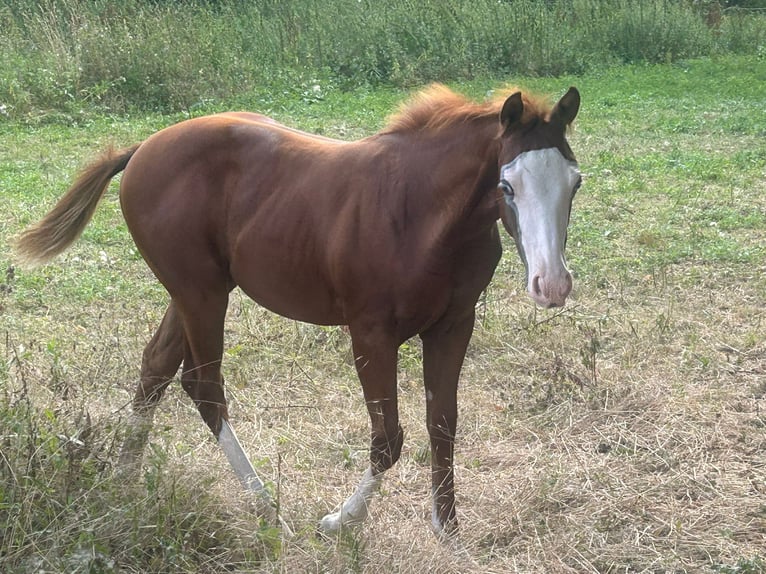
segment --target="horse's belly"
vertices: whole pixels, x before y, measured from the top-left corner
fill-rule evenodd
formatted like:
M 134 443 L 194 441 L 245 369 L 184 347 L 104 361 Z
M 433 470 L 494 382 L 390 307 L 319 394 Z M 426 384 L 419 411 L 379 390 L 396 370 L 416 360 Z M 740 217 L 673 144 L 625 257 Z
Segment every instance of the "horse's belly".
M 255 278 L 234 278 L 241 289 L 246 294 L 254 301 L 265 308 L 282 316 L 304 322 L 322 325 L 339 325 L 345 323 L 342 310 L 337 303 L 330 289 L 319 280 L 303 276 L 286 276 L 276 277 L 270 273 L 261 273 Z

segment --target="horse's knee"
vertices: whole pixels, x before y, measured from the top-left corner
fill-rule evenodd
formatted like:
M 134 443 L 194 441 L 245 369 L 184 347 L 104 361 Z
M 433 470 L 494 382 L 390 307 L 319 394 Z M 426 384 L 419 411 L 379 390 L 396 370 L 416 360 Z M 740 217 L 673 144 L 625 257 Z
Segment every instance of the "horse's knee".
M 133 401 L 133 408 L 135 412 L 139 413 L 153 410 L 161 399 L 171 379 L 167 379 L 158 377 L 142 377 L 142 378 L 135 393 Z
M 141 380 L 136 391 L 133 404 L 135 410 L 144 410 L 153 408 L 161 399 L 166 389 L 177 372 L 180 365 L 182 356 L 180 350 L 168 345 L 161 345 L 157 342 L 156 337 L 145 347 L 142 355 Z
M 371 442 L 370 455 L 370 460 L 372 467 L 376 473 L 382 472 L 389 469 L 396 463 L 400 456 L 404 437 L 404 433 L 401 426 L 397 426 L 397 430 L 392 433 L 379 434 L 373 433 Z
M 162 376 L 154 374 L 146 365 L 145 360 L 141 373 L 141 378 L 134 395 L 132 404 L 134 412 L 138 414 L 153 412 L 159 402 L 162 398 L 166 389 L 172 380 L 172 376 Z

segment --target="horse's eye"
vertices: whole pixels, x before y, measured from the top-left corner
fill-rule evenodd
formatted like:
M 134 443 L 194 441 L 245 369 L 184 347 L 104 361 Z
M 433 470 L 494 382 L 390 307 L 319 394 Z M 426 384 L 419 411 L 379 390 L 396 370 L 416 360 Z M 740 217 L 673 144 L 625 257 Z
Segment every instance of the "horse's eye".
M 513 199 L 514 195 L 514 191 L 512 187 L 508 181 L 503 179 L 499 182 L 498 187 L 508 199 Z

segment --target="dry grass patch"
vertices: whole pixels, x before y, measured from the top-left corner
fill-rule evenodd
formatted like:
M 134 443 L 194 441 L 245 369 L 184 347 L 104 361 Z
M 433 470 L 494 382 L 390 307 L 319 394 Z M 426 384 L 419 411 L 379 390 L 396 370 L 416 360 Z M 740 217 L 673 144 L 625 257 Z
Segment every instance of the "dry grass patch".
M 439 545 L 429 531 L 429 467 L 418 341 L 411 341 L 402 351 L 400 371 L 401 420 L 407 434 L 400 462 L 388 474 L 365 529 L 329 542 L 315 538 L 316 521 L 349 494 L 367 464 L 368 424 L 359 386 L 349 359 L 347 334 L 341 330 L 295 324 L 271 315 L 235 293 L 228 318 L 225 369 L 234 423 L 253 460 L 278 494 L 283 514 L 298 534 L 289 541 L 259 522 L 198 415 L 176 384 L 161 407 L 141 484 L 120 485 L 111 474 L 118 438 L 137 375 L 141 349 L 162 309 L 161 297 L 69 304 L 8 315 L 4 347 L 7 369 L 4 409 L 18 417 L 24 405 L 27 436 L 3 431 L 6 476 L 16 482 L 15 499 L 4 499 L 6 518 L 13 510 L 13 530 L 4 532 L 3 557 L 18 572 L 30 567 L 100 571 L 223 571 L 377 572 L 382 568 L 405 572 L 710 572 L 741 563 L 757 568 L 766 540 L 766 325 L 763 308 L 764 277 L 746 266 L 677 265 L 618 284 L 580 285 L 574 301 L 565 310 L 537 311 L 516 288 L 521 269 L 510 261 L 486 296 L 463 374 L 456 467 L 461 540 L 453 549 Z M 14 456 L 38 461 L 32 483 L 13 466 Z M 14 547 L 14 539 L 34 546 Z M 40 496 L 50 497 L 43 511 Z

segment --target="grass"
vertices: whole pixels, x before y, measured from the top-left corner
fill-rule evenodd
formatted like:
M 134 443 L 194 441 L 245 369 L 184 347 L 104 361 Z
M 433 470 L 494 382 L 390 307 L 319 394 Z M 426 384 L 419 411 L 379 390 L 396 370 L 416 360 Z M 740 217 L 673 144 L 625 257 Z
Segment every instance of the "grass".
M 0 113 L 20 118 L 51 110 L 72 114 L 95 108 L 115 111 L 192 110 L 246 92 L 271 93 L 303 85 L 306 99 L 316 97 L 311 88 L 319 79 L 351 90 L 364 85 L 414 86 L 430 80 L 463 80 L 492 75 L 557 75 L 597 70 L 620 63 L 680 61 L 687 58 L 728 54 L 764 55 L 766 35 L 762 12 L 731 8 L 716 14 L 720 2 L 677 0 L 427 0 L 390 0 L 384 3 L 358 0 L 294 0 L 290 2 L 197 1 L 167 2 L 140 0 L 39 0 L 35 2 L 6 0 L 0 4 L 0 58 L 6 65 L 0 68 Z
M 587 178 L 574 207 L 568 252 L 577 287 L 566 309 L 537 310 L 523 292 L 523 269 L 509 240 L 495 278 L 478 308 L 479 320 L 463 371 L 456 457 L 461 546 L 445 549 L 430 534 L 429 469 L 418 341 L 409 341 L 400 354 L 400 409 L 406 435 L 402 458 L 388 475 L 365 528 L 332 542 L 315 539 L 315 522 L 350 493 L 367 462 L 368 421 L 343 330 L 297 324 L 271 315 L 235 292 L 228 319 L 224 368 L 234 424 L 249 453 L 280 498 L 284 515 L 298 535 L 286 541 L 254 515 L 220 452 L 178 384 L 160 407 L 141 482 L 123 485 L 112 473 L 144 344 L 161 318 L 167 298 L 131 246 L 113 189 L 77 246 L 47 267 L 31 271 L 14 268 L 7 240 L 50 208 L 82 164 L 110 142 L 127 145 L 187 116 L 232 106 L 260 109 L 291 125 L 348 139 L 374 132 L 405 93 L 398 88 L 348 90 L 321 82 L 283 93 L 259 93 L 171 114 L 54 113 L 0 121 L 0 484 L 0 568 L 4 572 L 374 572 L 764 572 L 766 537 L 766 314 L 766 206 L 763 97 L 766 63 L 761 57 L 728 57 L 653 65 L 629 65 L 576 76 L 514 79 L 530 88 L 560 94 L 572 83 L 583 93 L 583 107 L 570 141 Z M 499 81 L 483 78 L 454 85 L 479 99 Z

